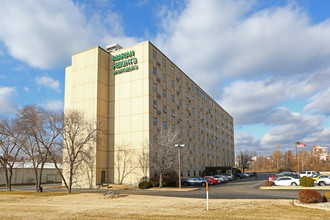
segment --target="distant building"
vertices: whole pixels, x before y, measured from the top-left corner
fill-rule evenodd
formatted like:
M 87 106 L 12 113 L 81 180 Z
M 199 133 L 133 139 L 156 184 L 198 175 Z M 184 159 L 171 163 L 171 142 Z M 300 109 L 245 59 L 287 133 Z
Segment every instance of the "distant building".
M 315 157 L 319 157 L 320 160 L 324 160 L 326 161 L 328 156 L 327 147 L 323 147 L 318 145 L 314 145 L 312 151 L 313 156 Z
M 15 185 L 24 184 L 34 184 L 35 182 L 35 175 L 33 165 L 33 163 L 29 162 L 16 162 L 13 168 L 13 174 L 11 183 Z M 45 163 L 43 170 L 41 182 L 44 183 L 55 183 L 55 182 L 59 183 L 63 180 L 62 179 L 55 167 L 53 163 Z M 6 183 L 6 179 L 5 175 L 4 170 L 0 170 L 0 185 L 5 185 Z M 58 165 L 61 167 L 60 163 Z

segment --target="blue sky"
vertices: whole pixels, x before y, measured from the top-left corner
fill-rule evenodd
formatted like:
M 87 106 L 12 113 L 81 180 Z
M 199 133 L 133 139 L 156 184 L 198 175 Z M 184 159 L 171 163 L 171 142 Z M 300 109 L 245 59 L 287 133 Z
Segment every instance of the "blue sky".
M 116 42 L 125 47 L 148 39 L 160 49 L 234 117 L 235 125 L 235 143 L 236 151 L 243 150 L 255 151 L 259 154 L 271 153 L 278 144 L 281 150 L 294 149 L 293 141 L 301 141 L 307 144 L 307 151 L 315 144 L 329 147 L 330 137 L 330 1 L 324 0 L 278 1 L 273 0 L 255 1 L 200 0 L 192 1 L 154 1 L 150 0 L 132 1 L 98 0 L 92 1 L 68 0 L 46 1 L 0 0 L 0 117 L 12 117 L 19 108 L 29 104 L 36 104 L 52 110 L 63 111 L 64 83 L 64 67 L 71 64 L 71 54 L 99 45 L 103 47 Z

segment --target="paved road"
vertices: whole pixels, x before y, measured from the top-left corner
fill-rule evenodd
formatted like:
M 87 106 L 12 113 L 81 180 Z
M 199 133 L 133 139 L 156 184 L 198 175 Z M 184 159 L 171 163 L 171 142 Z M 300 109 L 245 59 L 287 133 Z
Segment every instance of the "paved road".
M 209 198 L 212 199 L 297 199 L 300 190 L 262 190 L 258 188 L 263 186 L 264 182 L 268 179 L 268 174 L 263 176 L 258 176 L 258 180 L 253 177 L 236 180 L 223 184 L 215 185 L 209 187 Z M 200 190 L 188 191 L 179 191 L 157 190 L 120 190 L 119 192 L 122 194 L 134 194 L 149 195 L 166 196 L 175 197 L 198 198 L 205 198 L 206 196 L 205 187 L 196 187 Z M 322 191 L 321 190 L 321 194 L 328 190 Z M 196 188 L 195 186 L 190 188 Z
M 300 190 L 262 190 L 258 188 L 263 185 L 266 180 L 267 180 L 269 175 L 259 175 L 257 180 L 253 177 L 236 180 L 224 184 L 214 185 L 209 187 L 209 198 L 212 199 L 297 199 Z M 156 190 L 146 190 L 132 189 L 126 190 L 114 189 L 121 194 L 132 194 L 145 195 L 164 196 L 175 197 L 198 198 L 205 198 L 206 196 L 205 187 L 195 186 L 188 186 L 187 188 L 197 188 L 197 190 L 187 191 Z M 35 191 L 34 184 L 29 186 L 13 186 L 13 190 L 31 191 Z M 97 189 L 91 190 L 85 189 L 87 190 L 72 190 L 75 192 L 104 193 L 108 189 Z M 66 191 L 65 189 L 51 188 L 46 188 L 45 186 L 44 190 L 45 192 L 49 191 L 53 192 Z M 330 190 L 320 190 L 321 194 Z M 5 190 L 5 188 L 1 186 L 0 190 Z

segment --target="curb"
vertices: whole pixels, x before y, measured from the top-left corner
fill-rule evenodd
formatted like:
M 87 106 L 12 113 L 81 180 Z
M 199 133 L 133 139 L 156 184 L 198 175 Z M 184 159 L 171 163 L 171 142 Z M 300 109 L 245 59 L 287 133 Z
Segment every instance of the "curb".
M 329 211 L 330 209 L 330 202 L 329 204 L 327 203 L 316 203 L 306 204 L 302 203 L 297 200 L 294 200 L 293 203 L 294 206 L 304 207 L 309 208 L 322 210 L 326 210 Z
M 323 190 L 330 190 L 330 187 L 329 186 L 321 187 L 309 187 L 293 186 L 267 186 L 269 187 L 263 186 L 265 187 L 261 187 L 258 189 L 267 190 L 299 190 L 306 189 Z

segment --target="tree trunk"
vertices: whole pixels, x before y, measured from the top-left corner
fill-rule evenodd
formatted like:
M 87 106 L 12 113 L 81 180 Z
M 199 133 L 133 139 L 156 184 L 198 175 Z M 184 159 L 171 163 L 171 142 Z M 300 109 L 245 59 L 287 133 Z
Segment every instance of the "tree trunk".
M 163 173 L 160 173 L 159 182 L 159 187 L 162 188 L 163 186 Z

